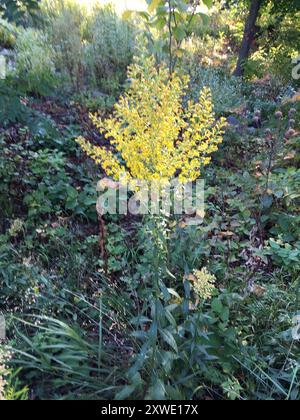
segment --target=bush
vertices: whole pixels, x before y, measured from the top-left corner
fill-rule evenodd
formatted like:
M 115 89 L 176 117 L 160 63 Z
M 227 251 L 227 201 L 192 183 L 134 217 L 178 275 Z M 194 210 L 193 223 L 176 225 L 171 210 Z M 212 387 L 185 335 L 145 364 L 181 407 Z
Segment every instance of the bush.
M 86 55 L 88 70 L 92 79 L 93 84 L 101 89 L 104 93 L 118 95 L 120 91 L 121 86 L 125 80 L 127 67 L 131 63 L 133 55 L 133 32 L 129 23 L 119 18 L 111 6 L 102 7 L 96 6 L 88 22 L 87 31 L 87 35 L 88 43 L 86 49 Z
M 122 97 L 116 105 L 112 117 L 104 121 L 94 118 L 93 122 L 99 128 L 101 133 L 106 132 L 105 136 L 115 148 L 114 152 L 91 144 L 82 137 L 77 140 L 84 150 L 96 163 L 101 165 L 107 175 L 119 180 L 123 173 L 129 180 L 136 179 L 146 182 L 170 180 L 177 175 L 180 183 L 184 184 L 196 180 L 200 175 L 203 168 L 211 162 L 211 155 L 218 150 L 218 146 L 222 141 L 225 125 L 224 117 L 216 121 L 209 89 L 205 88 L 198 94 L 197 103 L 189 101 L 185 110 L 183 105 L 188 89 L 189 78 L 181 78 L 174 74 L 172 80 L 166 66 L 155 67 L 153 58 L 131 66 L 128 75 L 132 82 L 128 92 Z
M 8 23 L 4 20 L 0 18 L 0 47 L 5 48 L 12 48 L 15 46 L 16 38 L 15 34 L 16 30 L 16 28 L 12 25 Z
M 258 49 L 251 57 L 245 66 L 245 75 L 248 79 L 259 78 L 263 78 L 267 74 L 271 75 L 273 79 L 275 79 L 279 85 L 286 85 L 293 82 L 292 75 L 292 71 L 295 64 L 291 61 L 299 55 L 296 49 L 281 45 L 275 47 L 275 46 L 270 49 L 262 48 Z
M 215 112 L 219 115 L 223 115 L 240 106 L 246 102 L 242 92 L 242 85 L 239 79 L 229 75 L 221 69 L 200 67 L 195 65 L 190 69 L 191 77 L 191 85 L 192 87 L 191 92 L 194 100 L 195 100 L 205 85 L 211 89 L 214 108 Z
M 48 35 L 55 54 L 54 58 L 56 67 L 62 76 L 70 86 L 72 90 L 79 91 L 83 88 L 84 55 L 83 40 L 83 28 L 85 24 L 86 16 L 86 12 L 78 2 L 70 0 L 66 1 L 56 0 L 57 1 L 45 2 L 43 12 L 46 22 L 45 30 Z
M 133 53 L 133 35 L 131 25 L 119 18 L 112 6 L 95 6 L 90 14 L 78 1 L 70 0 L 66 1 L 58 0 L 53 2 L 45 2 L 43 12 L 46 22 L 45 30 L 48 34 L 55 53 L 55 62 L 57 69 L 68 83 L 72 90 L 78 93 L 86 90 L 98 88 L 104 93 L 116 96 L 120 93 L 120 89 L 126 78 L 126 70 L 132 59 Z
M 49 46 L 47 38 L 42 32 L 32 29 L 21 30 L 16 43 L 16 68 L 15 72 L 21 84 L 23 84 L 27 92 L 42 96 L 50 93 L 54 87 L 56 82 L 53 50 Z
M 16 84 L 15 81 L 8 77 L 6 80 L 0 80 L 0 125 L 5 127 L 12 123 L 20 122 L 25 123 L 29 117 L 30 111 L 28 107 L 21 101 L 20 96 L 23 93 Z

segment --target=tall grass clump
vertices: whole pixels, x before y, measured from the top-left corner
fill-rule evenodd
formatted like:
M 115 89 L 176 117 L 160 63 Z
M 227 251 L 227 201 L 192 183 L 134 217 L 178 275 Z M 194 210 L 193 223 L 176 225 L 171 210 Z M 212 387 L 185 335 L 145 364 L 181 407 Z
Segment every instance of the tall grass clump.
M 62 78 L 72 91 L 79 91 L 83 89 L 84 69 L 84 54 L 83 29 L 86 19 L 87 12 L 85 8 L 76 1 L 72 0 L 60 0 L 48 1 L 43 2 L 43 15 L 46 25 L 45 30 L 49 35 L 49 39 L 55 52 L 55 65 Z
M 38 95 L 45 95 L 51 92 L 55 86 L 56 80 L 54 57 L 54 51 L 49 45 L 47 36 L 41 31 L 30 28 L 29 29 L 25 29 L 20 32 L 16 42 L 16 64 L 15 73 L 21 83 L 28 92 Z
M 86 32 L 87 40 L 86 51 L 87 69 L 91 78 L 92 84 L 99 88 L 105 93 L 118 95 L 121 85 L 125 82 L 127 66 L 132 62 L 134 45 L 133 38 L 133 29 L 130 23 L 120 18 L 111 5 L 105 6 L 96 5 L 88 21 Z
M 48 34 L 55 53 L 55 61 L 56 67 L 62 78 L 72 92 L 79 93 L 98 90 L 102 93 L 117 96 L 126 78 L 127 66 L 131 63 L 133 55 L 133 29 L 131 24 L 119 17 L 111 5 L 103 5 L 96 3 L 93 8 L 88 10 L 84 5 L 76 0 L 56 0 L 52 2 L 45 0 L 43 4 L 42 15 L 44 22 L 44 29 Z

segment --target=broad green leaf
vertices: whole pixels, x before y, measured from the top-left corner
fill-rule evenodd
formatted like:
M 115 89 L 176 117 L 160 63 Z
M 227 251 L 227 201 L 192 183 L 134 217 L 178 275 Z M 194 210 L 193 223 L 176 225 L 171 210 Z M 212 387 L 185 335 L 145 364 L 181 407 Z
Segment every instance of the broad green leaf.
M 212 306 L 213 311 L 220 315 L 221 313 L 222 315 L 223 310 L 223 306 L 222 302 L 218 299 L 214 299 L 212 302 L 211 306 Z
M 198 15 L 202 20 L 203 25 L 207 26 L 208 24 L 209 26 L 210 21 L 210 17 L 207 15 L 203 13 L 199 13 Z
M 160 31 L 164 29 L 167 23 L 166 19 L 162 17 L 154 21 L 151 25 L 153 27 Z
M 209 8 L 211 8 L 213 5 L 213 0 L 203 0 L 203 3 Z
M 174 28 L 174 36 L 176 40 L 180 42 L 181 41 L 186 37 L 186 33 L 184 29 L 181 27 L 176 27 L 178 28 Z

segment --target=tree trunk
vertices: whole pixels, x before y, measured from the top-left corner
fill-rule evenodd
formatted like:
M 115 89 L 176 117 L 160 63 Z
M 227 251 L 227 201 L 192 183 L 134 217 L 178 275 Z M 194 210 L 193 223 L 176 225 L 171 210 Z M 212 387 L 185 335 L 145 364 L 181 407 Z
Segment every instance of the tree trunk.
M 244 62 L 248 59 L 250 52 L 252 43 L 253 43 L 257 29 L 256 23 L 263 0 L 251 0 L 250 10 L 245 27 L 244 35 L 240 51 L 237 65 L 236 69 L 234 73 L 235 76 L 240 77 L 243 75 L 243 66 Z

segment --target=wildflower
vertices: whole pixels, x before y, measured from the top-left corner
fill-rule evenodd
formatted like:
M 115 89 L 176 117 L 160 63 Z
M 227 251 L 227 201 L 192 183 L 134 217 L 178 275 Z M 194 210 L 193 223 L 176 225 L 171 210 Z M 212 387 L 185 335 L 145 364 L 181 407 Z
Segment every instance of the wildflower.
M 265 131 L 265 135 L 268 136 L 272 135 L 272 133 L 271 129 L 267 128 Z
M 256 128 L 260 128 L 261 126 L 261 118 L 258 116 L 254 116 L 253 121 L 253 126 Z
M 283 113 L 280 111 L 276 111 L 275 114 L 275 118 L 279 120 L 281 120 L 283 117 Z
M 291 108 L 289 112 L 289 117 L 292 118 L 296 113 L 297 112 L 295 108 Z
M 184 107 L 184 100 L 188 87 L 189 78 L 185 77 L 181 78 L 175 74 L 171 78 L 167 69 L 163 66 L 158 71 L 151 60 L 141 66 L 134 64 L 129 71 L 129 76 L 132 82 L 125 96 L 121 97 L 115 106 L 114 115 L 103 122 L 93 115 L 92 121 L 112 146 L 110 150 L 92 145 L 82 137 L 77 140 L 85 152 L 98 164 L 102 167 L 106 174 L 116 180 L 126 177 L 128 181 L 133 179 L 149 182 L 165 179 L 169 180 L 178 175 L 180 183 L 193 181 L 200 177 L 202 168 L 211 162 L 211 154 L 215 152 L 222 141 L 225 125 L 225 119 L 215 120 L 210 89 L 206 88 L 201 92 L 198 103 L 190 101 Z
M 285 134 L 285 139 L 287 139 L 288 140 L 296 135 L 296 131 L 292 128 L 291 128 L 287 130 Z
M 192 282 L 192 286 L 195 293 L 200 299 L 204 300 L 208 300 L 212 298 L 213 294 L 216 289 L 215 284 L 216 280 L 215 276 L 210 273 L 207 269 L 208 268 L 204 268 L 201 270 L 194 270 L 192 276 L 191 275 L 190 279 Z
M 13 221 L 10 228 L 8 232 L 11 237 L 16 237 L 21 231 L 23 227 L 23 221 L 21 219 L 17 219 Z

